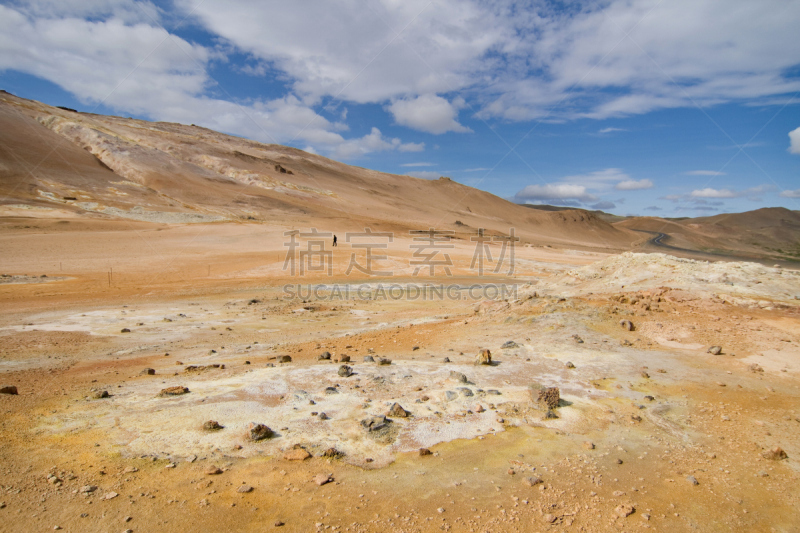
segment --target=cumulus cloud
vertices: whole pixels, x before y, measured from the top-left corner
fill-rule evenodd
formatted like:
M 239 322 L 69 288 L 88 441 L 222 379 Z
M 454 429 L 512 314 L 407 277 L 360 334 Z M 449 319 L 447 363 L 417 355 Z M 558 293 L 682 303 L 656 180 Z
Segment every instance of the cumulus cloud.
M 449 131 L 458 132 L 471 132 L 472 130 L 458 123 L 457 119 L 458 108 L 464 105 L 462 100 L 452 103 L 441 97 L 429 94 L 410 99 L 402 99 L 394 101 L 388 108 L 397 123 L 417 130 L 435 134 L 441 134 Z
M 652 188 L 654 185 L 652 181 L 648 179 L 642 179 L 640 180 L 627 180 L 621 181 L 615 185 L 614 189 L 625 191 L 639 190 Z
M 800 189 L 795 189 L 797 190 L 785 190 L 780 193 L 780 196 L 786 198 L 800 198 Z
M 790 143 L 789 152 L 795 154 L 800 154 L 800 127 L 799 127 L 789 133 Z
M 723 189 L 705 188 L 698 190 L 693 190 L 690 194 L 691 197 L 696 198 L 736 198 L 739 194 L 729 189 Z
M 586 186 L 562 183 L 552 183 L 543 185 L 529 185 L 516 193 L 515 199 L 522 202 L 548 200 L 575 200 L 583 202 L 589 202 L 597 200 L 597 197 L 587 192 Z

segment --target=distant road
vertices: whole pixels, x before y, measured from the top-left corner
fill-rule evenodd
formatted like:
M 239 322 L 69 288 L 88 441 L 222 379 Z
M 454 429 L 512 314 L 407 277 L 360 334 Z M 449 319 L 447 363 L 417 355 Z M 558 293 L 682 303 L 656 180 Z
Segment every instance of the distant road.
M 785 267 L 796 269 L 798 266 L 797 262 L 771 258 L 763 258 L 751 257 L 700 251 L 672 246 L 664 243 L 663 240 L 671 238 L 668 234 L 652 231 L 629 228 L 635 231 L 654 235 L 646 243 L 662 250 L 674 252 L 690 259 L 696 259 L 710 261 L 720 261 L 754 262 L 769 266 L 779 264 Z

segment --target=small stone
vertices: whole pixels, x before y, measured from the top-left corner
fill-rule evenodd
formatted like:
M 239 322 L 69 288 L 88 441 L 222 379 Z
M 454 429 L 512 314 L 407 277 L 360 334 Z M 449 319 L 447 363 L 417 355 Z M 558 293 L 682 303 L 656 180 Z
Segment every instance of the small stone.
M 559 417 L 557 413 L 553 410 L 552 409 L 548 409 L 544 416 L 545 419 L 559 419 Z
M 267 425 L 251 422 L 248 427 L 250 439 L 254 441 L 259 441 L 265 439 L 270 438 L 274 436 L 274 432 Z
M 92 393 L 91 397 L 94 399 L 100 399 L 107 398 L 111 395 L 105 390 L 101 390 L 103 391 L 97 391 L 93 393 Z
M 318 360 L 330 360 L 331 358 L 331 353 L 327 351 L 325 351 L 318 356 Z
M 285 525 L 285 523 L 284 522 L 280 520 L 276 520 L 274 524 L 274 527 L 281 527 Z
M 251 486 L 247 485 L 243 485 L 239 487 L 238 486 L 237 492 L 240 493 L 249 493 L 253 491 L 255 489 Z
M 445 398 L 447 401 L 451 401 L 455 400 L 458 396 L 457 392 L 447 390 L 449 391 L 445 391 Z
M 427 456 L 432 455 L 432 453 L 429 449 L 425 448 L 420 448 L 419 451 L 419 455 L 422 456 Z
M 213 431 L 223 429 L 223 426 L 218 423 L 219 422 L 212 420 L 208 420 L 210 421 L 206 421 L 203 425 L 203 429 L 209 431 Z
M 374 357 L 370 355 L 366 355 L 368 356 L 364 356 L 363 360 L 366 364 L 367 363 L 375 362 Z
M 441 507 L 440 506 L 437 510 L 438 513 L 441 514 L 445 512 L 445 509 Z
M 391 359 L 383 358 L 379 358 L 378 360 L 378 364 L 381 365 L 391 365 L 392 361 Z
M 641 371 L 640 376 L 645 379 L 649 379 L 650 377 L 650 375 L 645 371 Z
M 763 368 L 759 365 L 756 363 L 754 363 L 748 366 L 748 370 L 754 373 L 763 372 L 764 372 Z
M 320 414 L 319 412 L 318 418 L 321 420 L 328 420 L 329 418 L 329 417 L 325 412 L 321 412 Z
M 329 474 L 321 474 L 314 475 L 313 482 L 320 486 L 324 485 L 333 481 L 333 476 Z
M 308 452 L 308 451 L 300 447 L 287 451 L 283 456 L 285 460 L 294 461 L 303 461 L 313 456 Z
M 693 485 L 699 485 L 699 483 L 697 479 L 694 476 L 690 475 L 688 476 L 687 476 L 686 480 Z
M 204 472 L 205 475 L 218 475 L 223 473 L 223 470 L 218 467 L 214 465 L 210 465 L 212 466 L 207 467 Z
M 340 458 L 344 456 L 344 452 L 342 452 L 336 449 L 336 448 L 331 447 L 327 449 L 322 453 L 323 458 L 324 457 L 331 458 Z
M 98 487 L 94 485 L 84 485 L 86 486 L 82 486 L 79 490 L 79 492 L 85 494 L 89 494 L 97 490 Z
M 449 375 L 450 378 L 459 383 L 469 383 L 467 376 L 465 374 L 455 371 L 451 371 Z
M 127 474 L 134 473 L 138 472 L 138 468 L 131 466 L 127 466 L 123 471 L 123 473 Z
M 167 397 L 181 395 L 186 394 L 190 392 L 188 388 L 183 386 L 172 386 L 174 387 L 169 387 L 161 390 L 158 395 L 160 397 Z
M 450 357 L 444 357 L 443 359 L 443 363 L 449 363 L 451 362 L 449 358 Z
M 475 359 L 475 364 L 480 365 L 490 365 L 492 362 L 491 353 L 489 349 L 481 349 Z
M 292 360 L 291 356 L 287 355 L 281 355 L 277 357 L 277 362 L 280 363 L 290 363 L 293 361 Z
M 718 355 L 722 352 L 722 348 L 719 346 L 710 346 L 712 347 L 708 348 L 707 353 L 709 353 L 713 355 Z
M 590 441 L 586 441 L 583 443 L 583 447 L 588 450 L 592 450 L 595 449 L 595 444 Z
M 481 413 L 485 412 L 485 408 L 480 404 L 478 404 L 474 407 L 474 411 L 477 413 Z
M 501 349 L 511 349 L 518 348 L 519 346 L 515 341 L 511 340 L 509 340 L 504 343 L 501 347 Z
M 569 369 L 574 369 L 575 367 L 575 365 L 570 361 L 569 361 L 565 363 L 565 367 Z
M 403 408 L 397 403 L 393 403 L 388 412 L 386 416 L 393 417 L 397 417 L 404 418 L 408 417 L 410 413 Z
M 113 492 L 106 493 L 103 497 L 103 499 L 108 500 L 114 499 L 114 498 L 118 497 L 118 493 L 111 491 Z
M 629 504 L 621 504 L 616 507 L 614 511 L 620 518 L 624 518 L 632 514 L 636 510 L 633 506 Z
M 134 519 L 130 516 L 126 516 L 124 519 L 124 522 L 128 523 L 129 522 L 133 520 Z
M 121 331 L 121 333 L 129 333 L 132 331 L 128 328 L 122 328 Z
M 530 487 L 533 487 L 537 485 L 543 484 L 543 480 L 541 478 L 535 476 L 531 476 L 523 478 L 522 483 Z
M 0 390 L 0 394 L 17 395 L 18 395 L 18 390 L 16 386 L 3 386 Z
M 513 468 L 509 468 L 507 471 L 507 474 L 512 476 L 516 474 L 516 472 Z
M 649 401 L 653 401 L 655 400 L 654 396 L 650 395 L 647 395 L 643 398 Z
M 155 375 L 156 371 L 152 368 L 144 368 L 140 373 L 140 375 Z
M 338 370 L 338 375 L 342 377 L 349 377 L 353 375 L 353 368 L 347 365 L 341 365 Z
M 557 517 L 552 514 L 548 513 L 547 513 L 542 518 L 544 522 L 549 523 L 554 523 L 557 519 Z
M 626 319 L 624 319 L 620 321 L 620 326 L 624 329 L 628 331 L 634 331 L 635 327 L 631 321 Z
M 770 460 L 782 460 L 788 457 L 785 451 L 781 448 L 777 446 L 773 448 L 762 453 L 763 457 Z

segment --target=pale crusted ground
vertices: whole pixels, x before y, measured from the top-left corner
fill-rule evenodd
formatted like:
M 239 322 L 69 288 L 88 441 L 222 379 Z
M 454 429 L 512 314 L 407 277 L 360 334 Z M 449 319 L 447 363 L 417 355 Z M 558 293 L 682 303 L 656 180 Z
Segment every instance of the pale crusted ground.
M 0 385 L 17 385 L 20 395 L 0 395 L 1 531 L 125 531 L 195 530 L 222 531 L 609 531 L 650 529 L 660 531 L 797 531 L 799 498 L 800 366 L 797 272 L 753 265 L 692 263 L 659 255 L 621 255 L 578 269 L 573 255 L 538 249 L 519 256 L 529 266 L 518 274 L 519 298 L 506 301 L 291 300 L 248 259 L 231 258 L 227 273 L 195 283 L 192 277 L 142 288 L 149 279 L 128 274 L 117 288 L 75 291 L 74 287 L 94 287 L 91 273 L 73 272 L 51 283 L 3 285 L 0 321 Z M 410 418 L 393 418 L 388 440 L 372 439 L 359 423 L 365 417 L 385 414 L 395 400 L 411 413 Z M 562 400 L 557 419 L 545 419 L 546 410 L 531 399 L 530 385 L 559 386 Z M 351 356 L 355 376 L 338 376 L 339 363 L 316 360 L 322 351 Z M 247 440 L 248 422 L 267 423 L 278 435 L 261 443 Z M 161 388 L 184 385 L 192 392 L 174 398 L 157 398 Z M 314 456 L 303 462 L 282 457 L 298 443 Z M 497 366 L 474 366 L 479 348 L 490 348 Z M 789 457 L 775 462 L 761 453 L 779 445 Z M 362 362 L 365 354 L 393 359 L 388 367 Z M 333 482 L 318 487 L 312 477 L 332 473 Z M 202 423 L 216 419 L 224 429 L 204 432 Z M 320 457 L 331 446 L 345 454 L 339 459 Z M 198 372 L 186 371 L 188 365 L 226 365 Z M 450 378 L 451 370 L 466 374 L 469 385 Z M 111 397 L 91 400 L 91 394 L 104 389 Z M 706 352 L 711 344 L 723 347 L 718 357 Z M 622 318 L 633 322 L 633 332 L 619 327 Z M 292 363 L 277 363 L 279 355 L 291 355 Z M 419 447 L 430 448 L 431 456 L 419 456 Z M 532 486 L 524 481 L 532 476 L 543 482 Z M 139 375 L 144 368 L 153 368 L 156 375 Z M 207 475 L 213 465 L 223 473 Z M 501 348 L 510 339 L 518 346 Z

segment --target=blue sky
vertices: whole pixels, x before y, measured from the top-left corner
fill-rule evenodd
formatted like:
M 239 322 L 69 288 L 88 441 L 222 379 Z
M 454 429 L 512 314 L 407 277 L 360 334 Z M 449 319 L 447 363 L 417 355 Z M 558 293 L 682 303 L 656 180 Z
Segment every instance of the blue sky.
M 127 0 L 0 0 L 0 88 L 21 96 L 85 111 L 196 124 L 269 143 L 286 144 L 360 166 L 430 179 L 443 175 L 515 201 L 597 208 L 623 215 L 699 216 L 777 206 L 800 210 L 800 2 L 781 0 L 610 0 L 600 1 L 313 0 L 257 3 L 240 0 L 177 0 L 166 2 Z

